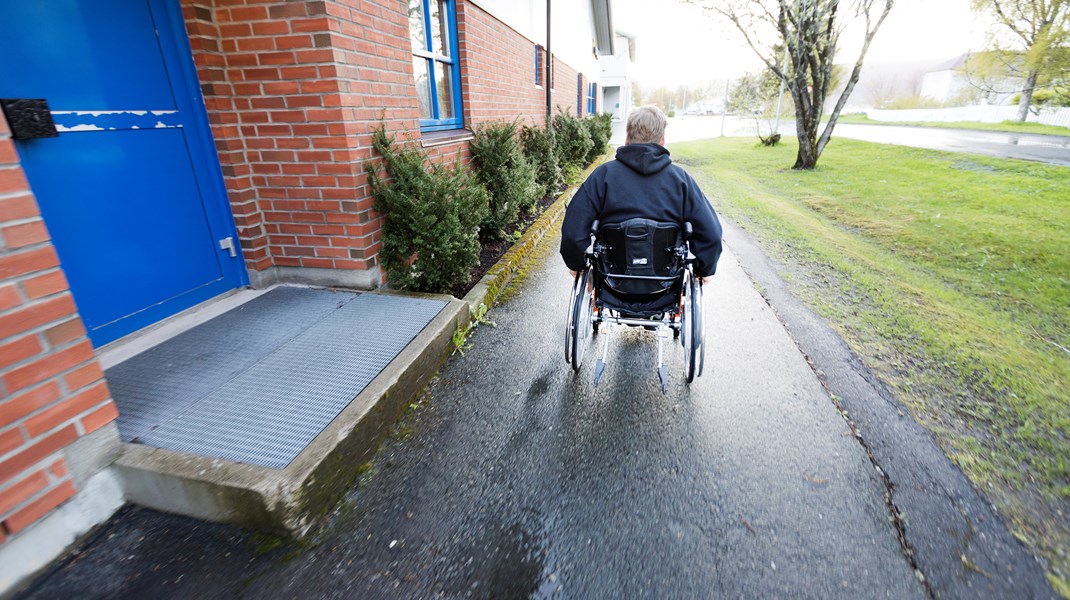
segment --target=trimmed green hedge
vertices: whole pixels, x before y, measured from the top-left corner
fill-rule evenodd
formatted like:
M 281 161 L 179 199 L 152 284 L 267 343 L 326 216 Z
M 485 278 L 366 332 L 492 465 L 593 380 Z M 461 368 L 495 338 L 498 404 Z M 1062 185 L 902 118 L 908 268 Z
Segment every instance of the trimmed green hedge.
M 431 163 L 415 144 L 396 145 L 386 134 L 384 125 L 373 134 L 373 147 L 382 157 L 385 176 L 380 174 L 379 166 L 369 161 L 365 167 L 375 199 L 375 209 L 386 217 L 382 233 L 382 249 L 379 254 L 381 264 L 388 274 L 391 285 L 396 288 L 425 292 L 444 293 L 468 280 L 471 269 L 478 264 L 480 248 L 479 237 L 480 225 L 488 212 L 489 196 L 488 191 L 458 165 L 446 167 Z

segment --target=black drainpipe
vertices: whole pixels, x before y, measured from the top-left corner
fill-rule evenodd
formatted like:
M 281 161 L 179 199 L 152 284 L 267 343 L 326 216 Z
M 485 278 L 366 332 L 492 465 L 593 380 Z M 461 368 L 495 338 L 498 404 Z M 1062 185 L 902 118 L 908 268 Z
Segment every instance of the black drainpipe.
M 546 125 L 547 131 L 551 131 L 552 121 L 552 93 L 551 95 L 552 79 L 553 57 L 551 50 L 551 0 L 546 0 L 546 52 L 547 56 L 546 63 L 546 78 L 545 83 L 546 105 Z

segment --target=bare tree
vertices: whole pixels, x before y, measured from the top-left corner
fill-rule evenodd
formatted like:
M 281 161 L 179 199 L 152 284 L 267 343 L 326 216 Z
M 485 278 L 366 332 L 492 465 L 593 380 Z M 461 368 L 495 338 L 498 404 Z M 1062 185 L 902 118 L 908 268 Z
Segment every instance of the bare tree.
M 897 83 L 897 79 L 895 75 L 883 75 L 873 83 L 870 86 L 866 91 L 866 100 L 875 107 L 882 108 L 889 101 L 896 97 Z
M 731 87 L 726 109 L 733 112 L 741 112 L 745 114 L 751 114 L 760 109 L 770 100 L 766 91 L 762 89 L 761 75 L 748 73 L 737 79 Z M 777 93 L 774 88 L 773 94 Z
M 1054 58 L 1062 53 L 1057 51 L 1070 39 L 1070 0 L 972 0 L 973 9 L 991 13 L 1009 36 L 1014 46 L 1018 46 L 1016 60 L 1004 60 L 1006 65 L 1021 72 L 1024 78 L 1020 91 L 1017 120 L 1022 122 L 1026 120 L 1038 82 L 1045 80 L 1057 87 L 1067 75 L 1061 71 L 1066 66 Z M 997 43 L 996 52 L 1002 55 L 1008 52 Z
M 797 135 L 799 147 L 794 169 L 813 169 L 829 141 L 841 111 L 859 79 L 864 59 L 873 38 L 893 6 L 894 0 L 684 0 L 727 18 L 744 36 L 748 44 L 771 71 L 784 81 L 795 106 Z M 853 16 L 864 22 L 863 43 L 845 88 L 838 98 L 823 130 L 819 133 L 825 102 L 834 78 L 833 64 L 844 24 Z M 779 63 L 776 47 L 788 49 L 788 60 L 786 66 Z

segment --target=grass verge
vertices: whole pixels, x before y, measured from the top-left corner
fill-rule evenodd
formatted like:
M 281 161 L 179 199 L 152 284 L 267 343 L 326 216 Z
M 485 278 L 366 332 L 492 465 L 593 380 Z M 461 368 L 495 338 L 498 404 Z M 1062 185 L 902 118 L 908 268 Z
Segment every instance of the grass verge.
M 837 327 L 842 335 L 911 409 L 916 419 L 934 433 L 947 453 L 1011 521 L 1014 533 L 1047 560 L 1054 587 L 1065 591 L 1070 574 L 1070 288 L 1070 168 L 836 139 L 822 157 L 819 169 L 809 172 L 790 171 L 796 150 L 790 145 L 761 149 L 748 139 L 722 139 L 673 145 L 674 157 L 689 169 L 724 214 L 751 232 L 768 253 L 787 267 L 796 293 Z
M 1012 121 L 1005 121 L 996 123 L 967 121 L 961 122 L 893 122 L 873 120 L 862 114 L 841 115 L 836 123 L 876 125 L 925 127 L 956 129 L 962 129 L 1003 132 L 1052 135 L 1070 137 L 1070 128 L 1066 127 L 1029 122 L 1023 123 Z

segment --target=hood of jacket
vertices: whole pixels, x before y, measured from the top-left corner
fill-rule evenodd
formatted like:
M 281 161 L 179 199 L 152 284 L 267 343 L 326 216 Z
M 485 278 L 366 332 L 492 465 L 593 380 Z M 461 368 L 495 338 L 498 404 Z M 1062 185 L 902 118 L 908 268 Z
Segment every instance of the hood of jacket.
M 631 144 L 618 147 L 616 154 L 616 159 L 634 171 L 645 176 L 660 172 L 672 163 L 669 152 L 665 147 L 655 143 L 646 143 L 642 144 Z

